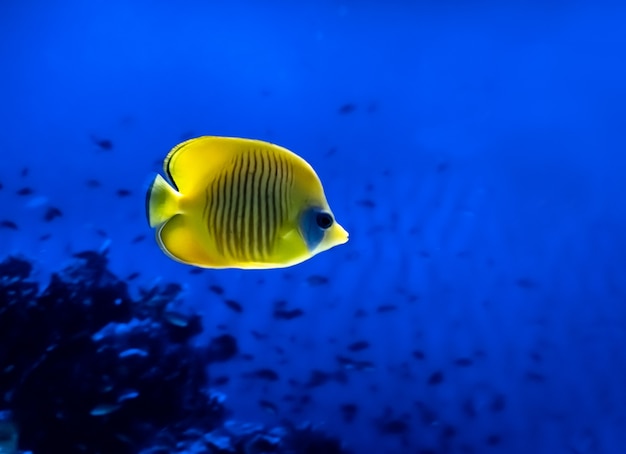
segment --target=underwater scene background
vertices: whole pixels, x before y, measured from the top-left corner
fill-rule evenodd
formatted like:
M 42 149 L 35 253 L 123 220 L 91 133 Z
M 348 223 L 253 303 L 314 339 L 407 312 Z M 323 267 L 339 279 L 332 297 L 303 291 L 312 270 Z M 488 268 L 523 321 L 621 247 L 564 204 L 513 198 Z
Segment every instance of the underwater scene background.
M 6 0 L 0 3 L 0 397 L 2 452 L 65 453 L 517 453 L 620 454 L 626 452 L 626 205 L 624 201 L 626 106 L 626 6 L 617 2 L 300 1 L 67 1 L 35 2 Z M 203 135 L 249 137 L 283 145 L 306 159 L 318 173 L 336 217 L 350 234 L 350 241 L 294 267 L 264 271 L 199 269 L 175 262 L 161 252 L 146 221 L 144 194 L 168 151 L 182 140 Z

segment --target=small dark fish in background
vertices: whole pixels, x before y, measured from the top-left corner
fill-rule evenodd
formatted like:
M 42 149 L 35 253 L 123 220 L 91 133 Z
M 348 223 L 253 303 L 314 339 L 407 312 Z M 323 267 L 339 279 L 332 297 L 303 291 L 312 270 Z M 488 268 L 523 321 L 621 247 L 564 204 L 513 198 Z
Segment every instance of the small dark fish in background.
M 358 411 L 358 407 L 356 404 L 352 403 L 348 403 L 340 405 L 340 410 L 343 416 L 344 422 L 349 423 L 350 423 L 354 420 L 356 416 Z
M 20 174 L 23 179 L 29 175 L 29 168 L 27 167 L 23 167 L 20 173 Z
M 222 386 L 228 384 L 230 381 L 230 377 L 225 375 L 224 375 L 216 377 L 212 381 L 212 385 L 217 386 Z
M 0 190 L 2 190 L 4 186 L 3 185 L 0 181 Z
M 444 380 L 444 376 L 443 372 L 439 371 L 434 371 L 429 377 L 427 381 L 428 385 L 437 385 L 441 384 Z
M 107 151 L 111 151 L 113 148 L 113 144 L 111 140 L 107 139 L 99 138 L 93 135 L 91 135 L 91 139 L 94 144 L 97 145 L 100 150 Z
M 8 220 L 4 220 L 0 222 L 0 227 L 13 230 L 18 230 L 18 227 L 16 223 L 12 221 Z
M 266 334 L 264 334 L 254 330 L 251 330 L 250 332 L 255 339 L 258 340 L 264 340 L 268 338 L 269 336 Z
M 224 294 L 224 290 L 221 286 L 215 285 L 210 285 L 209 288 L 210 291 L 217 295 L 222 295 Z
M 517 279 L 516 281 L 516 285 L 521 288 L 526 289 L 531 289 L 537 287 L 537 283 L 531 279 L 526 277 L 525 277 Z
M 444 162 L 446 161 L 439 163 L 436 168 L 437 173 L 443 173 L 447 171 L 450 167 L 450 166 L 449 162 Z
M 463 357 L 461 358 L 457 358 L 454 362 L 455 365 L 461 367 L 468 367 L 472 365 L 473 365 L 473 361 L 471 358 L 467 358 Z
M 278 320 L 292 320 L 302 316 L 305 312 L 298 308 L 292 309 L 290 310 L 285 308 L 287 302 L 281 301 L 276 303 L 273 313 L 273 317 Z
M 32 195 L 34 191 L 29 187 L 24 187 L 20 189 L 15 193 L 19 196 L 25 196 Z
M 140 273 L 138 272 L 131 272 L 126 278 L 126 280 L 131 281 L 139 277 L 140 275 Z
M 369 348 L 370 345 L 368 341 L 362 340 L 354 342 L 348 346 L 348 350 L 355 352 L 361 351 Z
M 312 275 L 307 278 L 307 283 L 312 286 L 318 286 L 327 284 L 330 281 L 327 277 L 319 275 Z
M 223 301 L 227 307 L 233 311 L 237 313 L 242 313 L 243 311 L 243 306 L 239 303 L 233 300 L 227 299 Z
M 131 195 L 131 191 L 126 189 L 118 189 L 116 192 L 117 196 L 123 198 L 123 197 L 127 197 Z
M 145 240 L 146 239 L 146 235 L 142 234 L 139 234 L 133 238 L 131 242 L 132 244 L 136 244 L 141 242 Z
M 96 188 L 101 187 L 101 182 L 95 179 L 90 179 L 85 181 L 85 185 L 89 188 Z
M 278 409 L 277 405 L 270 401 L 261 399 L 258 403 L 261 408 L 265 411 L 270 414 L 275 415 L 278 413 Z
M 278 381 L 279 377 L 278 373 L 272 369 L 268 368 L 262 368 L 251 372 L 244 374 L 244 378 L 248 378 L 259 379 L 269 381 Z
M 377 307 L 376 311 L 379 313 L 384 313 L 391 312 L 397 310 L 397 306 L 392 304 L 385 304 Z
M 339 114 L 344 115 L 350 114 L 356 110 L 356 105 L 351 103 L 345 103 L 338 109 Z
M 363 199 L 356 202 L 357 204 L 358 205 L 365 208 L 375 208 L 376 205 L 375 202 L 369 199 Z
M 47 223 L 53 220 L 58 217 L 62 217 L 62 211 L 55 207 L 49 207 L 46 211 L 44 215 L 44 219 Z

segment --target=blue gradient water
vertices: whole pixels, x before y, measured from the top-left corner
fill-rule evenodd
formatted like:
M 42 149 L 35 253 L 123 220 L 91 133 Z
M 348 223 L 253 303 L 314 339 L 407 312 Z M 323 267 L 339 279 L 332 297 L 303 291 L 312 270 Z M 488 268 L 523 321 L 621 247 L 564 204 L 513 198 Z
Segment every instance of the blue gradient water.
M 461 452 L 616 454 L 626 453 L 626 205 L 624 198 L 626 107 L 626 6 L 599 2 L 493 2 L 216 2 L 80 1 L 26 2 L 6 0 L 0 4 L 0 220 L 12 220 L 19 229 L 0 228 L 0 256 L 22 254 L 35 260 L 39 278 L 65 265 L 72 253 L 110 243 L 111 268 L 121 277 L 140 272 L 131 289 L 159 281 L 184 283 L 182 306 L 202 312 L 207 330 L 199 341 L 226 331 L 238 337 L 242 351 L 256 358 L 211 366 L 211 374 L 232 377 L 222 389 L 236 418 L 270 423 L 283 419 L 321 423 L 358 453 Z M 291 269 L 264 271 L 206 271 L 198 275 L 161 254 L 144 219 L 144 189 L 169 149 L 185 138 L 208 134 L 257 138 L 281 144 L 306 158 L 317 170 L 337 218 L 350 233 L 350 242 Z M 312 368 L 333 373 L 341 369 L 337 356 L 373 361 L 375 370 L 347 370 L 348 385 L 332 381 L 309 392 L 312 400 L 296 413 L 283 396 L 296 393 L 288 380 L 308 381 Z M 274 368 L 282 379 L 269 385 L 240 377 L 253 366 Z M 272 317 L 275 302 L 282 300 L 305 313 L 289 322 Z M 404 419 L 411 429 L 402 435 L 380 433 L 380 418 Z M 344 422 L 339 406 L 354 402 L 360 409 L 354 422 Z M 257 405 L 260 398 L 277 403 L 279 415 L 270 415 Z M 46 223 L 42 218 L 48 207 L 60 208 L 62 216 Z M 346 346 L 367 339 L 370 348 L 353 354 Z M 223 304 L 223 298 L 235 300 L 245 308 L 240 315 Z M 209 291 L 210 284 L 224 287 L 224 298 Z M 440 432 L 451 425 L 455 433 L 446 439 Z M 328 282 L 320 285 L 309 276 L 327 276 Z M 104 139 L 113 143 L 109 151 L 97 144 Z M 23 187 L 33 188 L 31 195 L 17 195 Z M 258 341 L 250 330 L 268 335 Z M 424 407 L 437 413 L 425 418 Z

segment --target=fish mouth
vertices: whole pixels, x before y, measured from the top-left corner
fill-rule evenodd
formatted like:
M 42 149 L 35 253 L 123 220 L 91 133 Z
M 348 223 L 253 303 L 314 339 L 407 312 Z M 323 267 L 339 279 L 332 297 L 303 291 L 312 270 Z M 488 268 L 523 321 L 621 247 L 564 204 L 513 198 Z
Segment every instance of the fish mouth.
M 336 223 L 334 227 L 330 232 L 330 240 L 333 244 L 338 245 L 344 244 L 348 242 L 349 238 L 349 233 L 340 225 Z

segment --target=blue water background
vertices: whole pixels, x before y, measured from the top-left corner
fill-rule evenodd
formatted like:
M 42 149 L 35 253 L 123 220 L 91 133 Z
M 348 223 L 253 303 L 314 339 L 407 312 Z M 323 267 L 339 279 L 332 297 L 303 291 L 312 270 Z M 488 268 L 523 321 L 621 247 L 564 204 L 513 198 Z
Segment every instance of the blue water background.
M 219 2 L 77 1 L 23 2 L 4 0 L 0 6 L 0 220 L 13 220 L 19 229 L 0 228 L 0 256 L 23 254 L 36 261 L 38 279 L 66 265 L 72 253 L 109 244 L 112 269 L 121 277 L 140 272 L 130 289 L 174 280 L 186 286 L 180 308 L 202 312 L 206 329 L 198 343 L 225 331 L 237 336 L 242 351 L 255 357 L 211 366 L 211 375 L 230 375 L 231 382 L 221 388 L 237 418 L 271 424 L 282 418 L 313 421 L 345 439 L 356 452 L 412 452 L 428 448 L 442 452 L 466 452 L 626 453 L 626 208 L 624 187 L 626 170 L 626 7 L 616 2 L 435 2 L 239 1 Z M 292 269 L 263 271 L 207 271 L 198 275 L 163 256 L 145 222 L 144 190 L 168 150 L 183 139 L 204 134 L 249 137 L 275 142 L 300 154 L 316 168 L 338 220 L 350 233 L 350 242 Z M 349 384 L 333 382 L 311 390 L 312 401 L 295 413 L 285 394 L 301 395 L 288 381 L 307 382 L 311 370 L 340 371 L 337 355 L 375 362 L 376 370 L 348 371 Z M 274 367 L 282 379 L 273 385 L 239 377 L 257 367 Z M 412 430 L 403 436 L 380 434 L 380 418 L 405 419 Z M 282 300 L 306 314 L 290 322 L 272 318 L 274 302 Z M 353 402 L 360 408 L 354 423 L 345 423 L 338 406 Z M 270 415 L 257 405 L 260 398 L 276 402 L 280 414 Z M 354 354 L 345 348 L 357 340 L 368 340 L 370 348 Z M 237 315 L 222 302 L 225 297 L 242 303 L 245 312 Z M 47 223 L 42 218 L 48 207 L 60 208 L 62 216 Z M 440 436 L 444 424 L 457 430 L 449 440 Z M 422 407 L 436 411 L 433 421 L 424 421 Z M 504 398 L 504 408 L 493 411 L 494 395 Z M 212 284 L 226 289 L 222 298 L 209 291 Z M 435 372 L 443 373 L 442 384 L 428 384 Z M 327 276 L 328 283 L 317 286 L 311 276 Z M 459 357 L 472 359 L 470 367 L 454 364 Z M 113 149 L 104 151 L 96 142 L 107 139 Z M 33 188 L 31 196 L 16 195 L 24 187 Z M 87 180 L 99 180 L 100 188 L 87 187 Z M 390 312 L 376 311 L 382 305 L 397 306 Z M 118 189 L 130 190 L 130 197 L 118 197 Z M 257 341 L 251 330 L 269 335 Z

